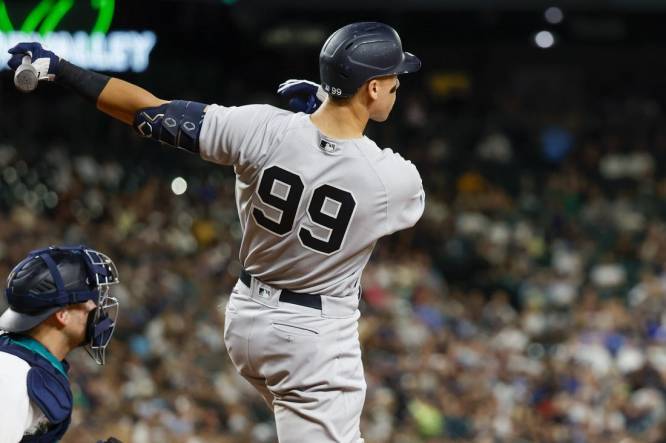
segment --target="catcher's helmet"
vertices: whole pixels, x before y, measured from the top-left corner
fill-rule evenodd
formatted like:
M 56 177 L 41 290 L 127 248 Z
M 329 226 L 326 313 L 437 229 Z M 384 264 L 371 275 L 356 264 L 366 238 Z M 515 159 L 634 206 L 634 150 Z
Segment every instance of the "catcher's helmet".
M 411 53 L 403 51 L 400 37 L 394 29 L 386 24 L 375 22 L 360 22 L 345 26 L 334 32 L 325 42 L 320 52 L 319 63 L 322 88 L 331 96 L 345 98 L 353 96 L 361 85 L 369 79 L 390 75 L 417 72 L 421 66 L 421 61 Z
M 93 300 L 97 307 L 89 313 L 86 340 L 87 350 L 98 363 L 104 364 L 104 351 L 112 335 L 117 314 L 117 300 L 109 295 L 110 285 L 118 283 L 118 275 L 115 265 L 106 255 L 83 246 L 74 247 L 54 247 L 33 251 L 12 270 L 7 281 L 6 295 L 9 306 L 0 318 L 0 329 L 9 332 L 25 332 L 38 325 L 64 306 Z

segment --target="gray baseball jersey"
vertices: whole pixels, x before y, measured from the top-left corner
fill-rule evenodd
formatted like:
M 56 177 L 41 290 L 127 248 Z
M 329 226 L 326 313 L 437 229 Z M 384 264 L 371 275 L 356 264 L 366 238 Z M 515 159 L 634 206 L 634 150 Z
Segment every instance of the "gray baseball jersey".
M 334 140 L 324 137 L 306 114 L 296 114 L 267 105 L 253 105 L 234 107 L 211 105 L 206 112 L 199 140 L 201 156 L 206 160 L 225 165 L 233 165 L 236 173 L 236 202 L 243 233 L 240 254 L 241 263 L 249 273 L 267 284 L 300 292 L 342 297 L 358 293 L 360 276 L 377 240 L 381 237 L 414 225 L 422 214 L 424 207 L 424 193 L 420 177 L 414 165 L 389 149 L 381 149 L 367 137 L 344 140 Z

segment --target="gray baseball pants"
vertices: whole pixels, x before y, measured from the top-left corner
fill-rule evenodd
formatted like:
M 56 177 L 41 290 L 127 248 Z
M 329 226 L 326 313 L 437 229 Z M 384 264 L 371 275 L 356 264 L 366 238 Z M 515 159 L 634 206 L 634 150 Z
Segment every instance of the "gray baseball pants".
M 322 310 L 279 301 L 280 290 L 264 284 L 253 278 L 250 289 L 239 280 L 233 290 L 225 311 L 224 339 L 230 357 L 238 372 L 257 389 L 274 412 L 279 443 L 363 443 L 360 432 L 360 419 L 366 391 L 358 332 L 358 301 L 350 297 L 343 298 L 322 297 Z

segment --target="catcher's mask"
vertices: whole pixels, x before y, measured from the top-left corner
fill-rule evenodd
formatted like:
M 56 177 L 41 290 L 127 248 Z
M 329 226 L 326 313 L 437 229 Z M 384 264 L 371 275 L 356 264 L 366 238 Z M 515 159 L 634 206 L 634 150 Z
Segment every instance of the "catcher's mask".
M 88 315 L 85 340 L 82 344 L 91 357 L 100 365 L 105 364 L 105 352 L 115 328 L 118 311 L 118 300 L 110 294 L 110 286 L 119 283 L 117 270 L 113 262 L 108 256 L 85 246 L 63 247 L 52 246 L 47 248 L 33 251 L 12 270 L 8 277 L 6 294 L 9 307 L 0 317 L 0 329 L 10 332 L 25 332 L 36 326 L 64 306 L 81 303 L 93 300 L 96 306 Z

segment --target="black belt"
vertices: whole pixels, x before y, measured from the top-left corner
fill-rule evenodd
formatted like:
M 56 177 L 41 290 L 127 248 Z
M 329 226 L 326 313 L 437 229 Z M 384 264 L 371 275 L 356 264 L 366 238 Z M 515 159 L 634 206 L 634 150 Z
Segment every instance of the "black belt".
M 296 293 L 286 289 L 282 289 L 280 296 L 280 301 L 284 302 L 321 310 L 322 308 L 321 296 L 316 294 Z M 249 288 L 251 288 L 252 277 L 246 270 L 242 269 L 240 273 L 240 281 Z

